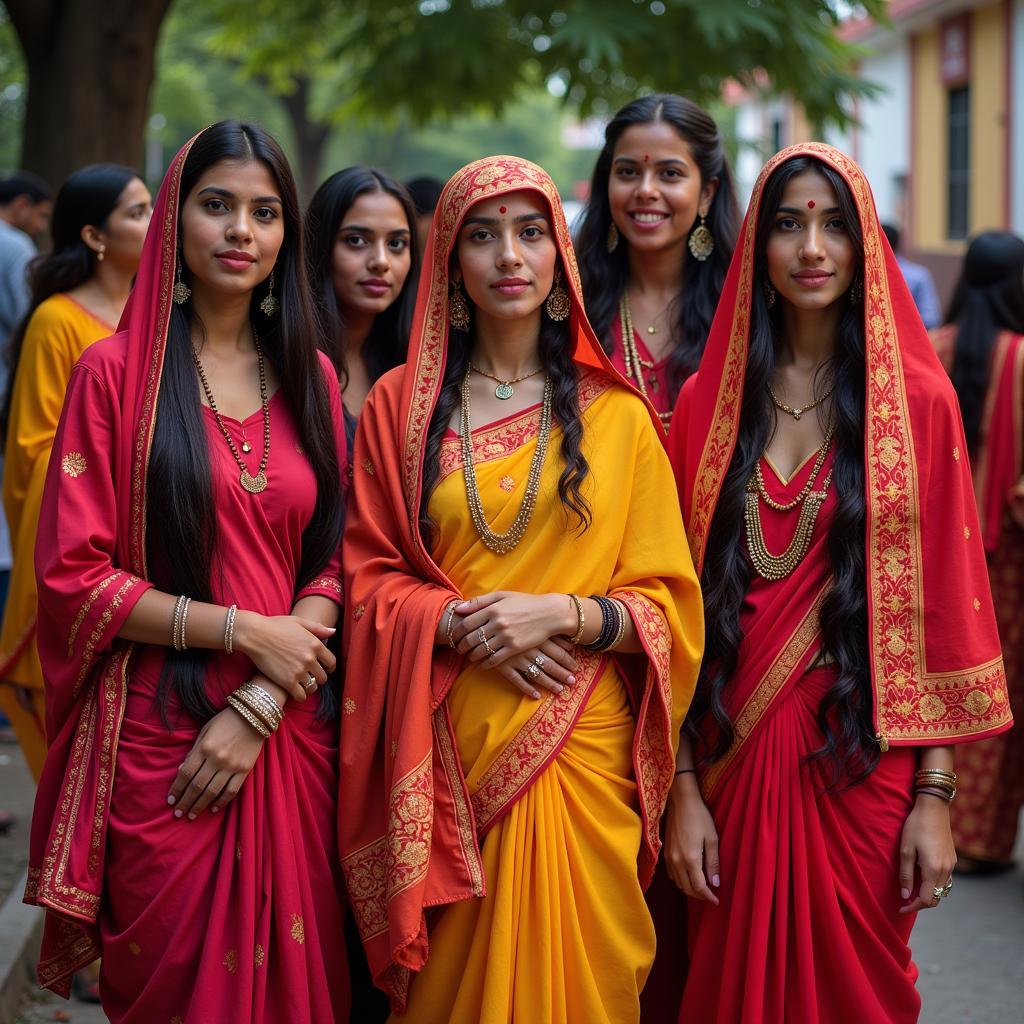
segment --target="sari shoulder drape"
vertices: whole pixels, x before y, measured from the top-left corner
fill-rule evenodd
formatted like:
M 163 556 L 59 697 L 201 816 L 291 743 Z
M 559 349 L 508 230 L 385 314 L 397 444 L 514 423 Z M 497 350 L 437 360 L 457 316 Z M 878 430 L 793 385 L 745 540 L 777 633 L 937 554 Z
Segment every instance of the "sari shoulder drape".
M 765 182 L 780 164 L 796 156 L 812 156 L 833 168 L 848 185 L 860 215 L 864 249 L 864 318 L 866 353 L 865 458 L 867 521 L 866 567 L 875 726 L 879 745 L 952 743 L 977 738 L 1010 727 L 1011 716 L 957 399 L 938 361 L 880 227 L 868 184 L 855 162 L 827 145 L 811 143 L 783 150 L 766 164 L 756 185 L 696 381 L 680 397 L 670 446 L 681 490 L 687 531 L 695 563 L 701 568 L 719 493 L 732 458 L 740 418 L 755 274 L 754 245 L 758 210 Z

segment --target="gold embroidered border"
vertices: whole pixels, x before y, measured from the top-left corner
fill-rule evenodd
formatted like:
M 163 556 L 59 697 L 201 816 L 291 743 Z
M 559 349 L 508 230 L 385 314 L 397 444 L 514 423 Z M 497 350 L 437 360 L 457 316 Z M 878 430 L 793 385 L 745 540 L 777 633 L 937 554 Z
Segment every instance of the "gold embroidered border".
M 121 605 L 127 592 L 140 582 L 136 577 L 130 575 L 115 594 L 102 614 L 87 641 L 83 650 L 81 664 L 74 688 L 73 694 L 77 697 L 83 683 L 92 665 L 92 660 L 96 647 L 100 643 L 107 628 L 114 614 Z
M 75 639 L 86 616 L 98 597 L 113 581 L 121 576 L 122 572 L 120 570 L 113 573 L 96 585 L 80 608 L 72 625 L 67 642 L 67 654 L 70 659 L 73 655 Z
M 392 784 L 389 805 L 389 818 L 386 835 L 345 858 L 343 864 L 352 909 L 364 941 L 387 929 L 387 906 L 392 899 L 420 880 L 426 873 L 429 860 L 432 835 L 433 797 L 432 751 L 428 751 L 418 765 Z
M 783 691 L 795 671 L 804 666 L 820 638 L 820 612 L 828 587 L 827 583 L 818 593 L 807 612 L 788 639 L 734 721 L 735 734 L 733 742 L 726 754 L 701 775 L 705 797 L 710 797 L 716 790 L 744 744 L 765 714 Z
M 339 595 L 343 594 L 343 588 L 340 582 L 335 578 L 325 576 L 321 576 L 313 580 L 304 587 L 303 591 L 314 589 L 320 589 L 329 590 Z
M 574 686 L 564 688 L 560 694 L 549 693 L 515 736 L 498 755 L 481 778 L 471 800 L 479 835 L 483 835 L 549 764 L 557 754 L 579 715 L 605 663 L 604 659 L 591 652 L 578 649 L 575 655 L 580 666 L 576 674 L 577 682 Z
M 86 966 L 98 957 L 101 951 L 95 936 L 90 928 L 84 925 L 62 920 L 58 926 L 58 940 L 55 951 L 44 960 L 40 960 L 37 967 L 37 976 L 42 986 L 63 992 L 66 986 L 58 985 L 62 979 L 69 979 L 74 972 Z
M 435 710 L 432 717 L 433 734 L 439 757 L 456 810 L 456 820 L 464 860 L 470 875 L 471 888 L 474 895 L 483 896 L 486 889 L 482 863 L 476 837 L 476 827 L 470 802 L 466 796 L 462 773 L 453 739 L 447 701 L 443 701 Z
M 644 687 L 657 702 L 652 709 L 652 700 L 643 701 L 639 711 L 634 748 L 634 767 L 648 846 L 655 855 L 660 848 L 659 825 L 674 775 L 673 738 L 671 732 L 673 697 L 671 678 L 671 659 L 672 637 L 667 623 L 660 609 L 646 596 L 636 591 L 614 591 L 611 596 L 623 602 L 628 608 L 649 660 Z

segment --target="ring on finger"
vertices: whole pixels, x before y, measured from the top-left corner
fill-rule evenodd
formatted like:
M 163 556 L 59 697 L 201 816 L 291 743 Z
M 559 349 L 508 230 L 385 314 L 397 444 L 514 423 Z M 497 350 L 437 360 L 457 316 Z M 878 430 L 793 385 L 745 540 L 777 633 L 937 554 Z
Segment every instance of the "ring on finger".
M 526 672 L 529 677 L 534 680 L 539 676 L 540 672 L 539 668 L 536 664 L 532 664 L 527 668 Z
M 309 693 L 313 692 L 317 687 L 317 681 L 314 675 L 310 673 L 307 677 L 306 681 L 303 685 L 306 692 Z
M 533 665 L 540 670 L 546 662 L 547 658 L 542 654 L 538 654 L 534 659 Z
M 947 894 L 945 887 L 935 887 L 932 891 L 932 895 L 935 900 L 938 901 L 945 897 Z

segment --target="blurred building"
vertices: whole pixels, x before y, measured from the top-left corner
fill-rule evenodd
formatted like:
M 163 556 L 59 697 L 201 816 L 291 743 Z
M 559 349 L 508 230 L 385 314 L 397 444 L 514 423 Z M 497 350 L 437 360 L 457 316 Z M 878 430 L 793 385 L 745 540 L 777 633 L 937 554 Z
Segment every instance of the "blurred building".
M 903 252 L 931 268 L 943 297 L 947 295 L 968 237 L 987 228 L 1011 229 L 1024 236 L 1024 0 L 892 0 L 888 8 L 891 26 L 880 26 L 868 18 L 848 21 L 841 31 L 844 38 L 870 49 L 858 68 L 864 77 L 885 87 L 877 99 L 859 102 L 854 113 L 861 125 L 844 133 L 829 131 L 825 140 L 848 152 L 863 166 L 871 182 L 882 219 L 901 227 Z M 732 89 L 726 98 L 737 107 L 737 134 L 742 144 L 737 170 L 741 187 L 749 190 L 764 158 L 786 145 L 811 139 L 814 133 L 798 104 L 789 98 L 767 98 Z

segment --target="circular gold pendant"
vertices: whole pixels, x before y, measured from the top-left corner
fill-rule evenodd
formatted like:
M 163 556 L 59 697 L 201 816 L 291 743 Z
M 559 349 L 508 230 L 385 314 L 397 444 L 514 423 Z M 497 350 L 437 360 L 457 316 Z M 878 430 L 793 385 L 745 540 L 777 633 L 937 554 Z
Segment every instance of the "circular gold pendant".
M 656 327 L 652 323 L 647 329 L 647 334 L 653 335 L 657 333 Z
M 240 475 L 240 482 L 242 487 L 250 493 L 255 494 L 263 492 L 267 487 L 267 479 L 265 474 L 262 470 L 254 477 L 245 469 Z
M 513 396 L 514 392 L 512 385 L 509 383 L 503 382 L 498 384 L 494 391 L 496 397 L 500 400 L 508 400 Z
M 242 452 L 247 454 L 252 451 L 252 446 L 247 440 L 243 440 L 243 443 L 241 447 Z

